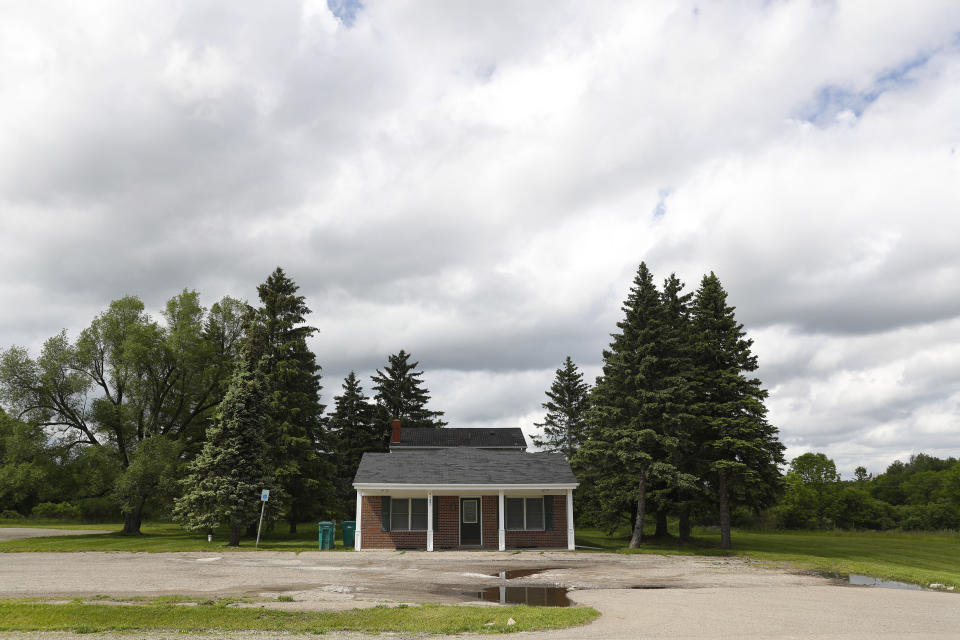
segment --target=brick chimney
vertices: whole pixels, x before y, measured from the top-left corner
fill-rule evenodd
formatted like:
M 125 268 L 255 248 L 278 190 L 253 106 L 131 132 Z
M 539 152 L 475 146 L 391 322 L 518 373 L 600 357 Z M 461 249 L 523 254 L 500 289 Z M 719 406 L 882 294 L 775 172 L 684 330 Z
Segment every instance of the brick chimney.
M 401 440 L 401 419 L 393 419 L 392 424 L 391 443 L 399 443 Z

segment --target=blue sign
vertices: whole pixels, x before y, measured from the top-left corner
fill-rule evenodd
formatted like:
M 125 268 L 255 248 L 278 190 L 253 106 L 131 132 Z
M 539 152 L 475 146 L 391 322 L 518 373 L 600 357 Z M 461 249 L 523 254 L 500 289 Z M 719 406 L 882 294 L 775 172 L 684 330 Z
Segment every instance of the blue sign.
M 264 502 L 268 501 L 269 498 L 270 490 L 264 489 L 261 494 L 261 501 Z

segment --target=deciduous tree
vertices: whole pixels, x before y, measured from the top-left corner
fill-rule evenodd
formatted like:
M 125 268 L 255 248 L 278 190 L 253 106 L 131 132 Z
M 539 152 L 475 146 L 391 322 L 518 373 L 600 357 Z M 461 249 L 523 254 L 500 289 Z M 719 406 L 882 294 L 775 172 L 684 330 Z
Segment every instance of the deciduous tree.
M 240 302 L 226 297 L 215 305 L 215 312 L 207 313 L 199 303 L 197 292 L 184 291 L 167 302 L 163 324 L 151 320 L 139 298 L 127 297 L 114 301 L 71 343 L 64 331 L 46 341 L 37 360 L 32 359 L 24 348 L 12 347 L 0 355 L 0 397 L 22 417 L 40 426 L 51 429 L 67 453 L 77 446 L 106 447 L 125 470 L 141 442 L 148 437 L 164 437 L 172 440 L 199 441 L 202 437 L 203 425 L 222 396 L 224 379 L 228 376 L 240 337 Z M 124 533 L 139 533 L 142 517 L 142 506 L 124 511 Z M 127 482 L 139 476 L 127 475 Z

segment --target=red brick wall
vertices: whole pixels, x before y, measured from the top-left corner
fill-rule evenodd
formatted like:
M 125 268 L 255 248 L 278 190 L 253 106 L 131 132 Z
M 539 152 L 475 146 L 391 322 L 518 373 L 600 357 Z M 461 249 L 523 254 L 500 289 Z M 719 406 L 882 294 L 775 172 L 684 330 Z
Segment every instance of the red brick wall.
M 434 549 L 453 549 L 459 547 L 459 496 L 434 496 L 433 500 L 438 501 L 438 517 L 439 523 L 434 522 Z
M 364 496 L 361 517 L 361 547 L 367 549 L 426 548 L 426 532 L 413 532 L 381 531 L 381 496 Z M 506 531 L 506 547 L 556 547 L 565 548 L 567 544 L 566 529 L 566 497 L 561 496 L 543 496 L 553 500 L 553 531 Z M 434 549 L 451 549 L 459 547 L 459 518 L 460 498 L 456 496 L 435 496 L 433 500 L 438 501 L 438 521 L 434 523 Z M 481 514 L 483 549 L 498 549 L 498 496 L 482 496 Z
M 361 549 L 370 549 L 426 548 L 426 531 L 406 531 L 382 531 L 381 520 L 382 515 L 381 506 L 382 497 L 378 496 L 364 496 L 361 517 Z
M 498 514 L 497 510 L 499 497 L 496 495 L 482 497 L 482 546 L 486 549 L 498 549 Z
M 506 530 L 506 547 L 567 547 L 566 496 L 562 495 L 545 495 L 544 500 L 553 500 L 553 529 L 542 531 L 514 531 Z

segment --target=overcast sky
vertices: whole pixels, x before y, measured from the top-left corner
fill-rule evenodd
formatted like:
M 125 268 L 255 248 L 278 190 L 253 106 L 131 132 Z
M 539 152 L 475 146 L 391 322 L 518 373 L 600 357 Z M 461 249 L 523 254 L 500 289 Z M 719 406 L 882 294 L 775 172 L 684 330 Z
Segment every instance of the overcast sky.
M 791 456 L 818 450 L 834 458 L 847 478 L 858 463 L 875 472 L 913 453 L 960 454 L 960 2 L 576 2 L 201 2 L 3 1 L 0 39 L 0 349 L 16 343 L 34 349 L 63 327 L 73 336 L 115 297 L 137 294 L 157 316 L 165 300 L 185 287 L 199 290 L 207 306 L 225 294 L 250 299 L 272 268 L 282 264 L 309 301 L 328 404 L 350 368 L 367 375 L 402 347 L 420 361 L 436 409 L 444 410 L 452 426 L 533 426 L 555 369 L 569 353 L 593 381 L 636 267 L 644 259 L 659 281 L 674 271 L 694 290 L 704 272 L 715 270 L 755 344 L 772 417 Z

